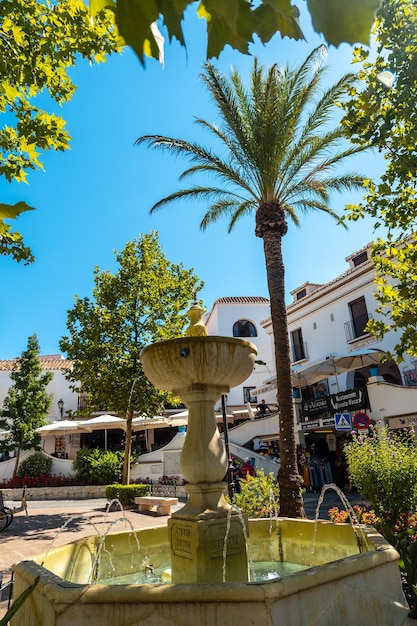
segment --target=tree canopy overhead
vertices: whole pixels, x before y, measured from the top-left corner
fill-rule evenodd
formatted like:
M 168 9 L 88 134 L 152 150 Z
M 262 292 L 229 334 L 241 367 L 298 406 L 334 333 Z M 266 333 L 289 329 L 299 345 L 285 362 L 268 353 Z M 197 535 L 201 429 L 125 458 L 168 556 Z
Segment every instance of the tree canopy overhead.
M 175 37 L 182 46 L 186 45 L 182 29 L 182 24 L 186 12 L 192 5 L 199 17 L 205 19 L 207 24 L 207 59 L 217 57 L 227 44 L 245 54 L 249 53 L 249 46 L 256 34 L 264 45 L 278 32 L 284 37 L 299 39 L 304 38 L 299 22 L 300 10 L 306 3 L 315 31 L 322 34 L 328 43 L 336 46 L 343 42 L 369 44 L 370 31 L 381 0 L 296 0 L 294 4 L 289 0 L 205 0 L 198 2 L 191 0 L 178 0 L 166 2 L 166 0 L 90 0 L 90 9 L 93 14 L 108 6 L 113 9 L 118 30 L 125 43 L 133 48 L 143 64 L 145 55 L 158 59 L 161 55 L 163 40 L 156 26 L 157 20 L 162 19 L 170 41 Z
M 81 58 L 97 63 L 105 60 L 107 54 L 118 49 L 108 12 L 99 12 L 93 23 L 89 18 L 88 11 L 82 0 L 61 0 L 55 3 L 44 0 L 3 0 L 0 4 L 0 112 L 3 116 L 3 124 L 0 130 L 0 174 L 9 182 L 27 182 L 28 171 L 42 169 L 41 152 L 48 150 L 62 151 L 69 148 L 70 137 L 65 127 L 65 121 L 61 116 L 47 110 L 54 102 L 60 105 L 71 99 L 76 88 L 67 71 Z M 3 220 L 17 217 L 19 213 L 30 208 L 22 202 L 13 208 L 4 204 L 0 205 L 0 254 L 10 254 L 17 260 L 33 261 L 30 250 L 23 245 L 21 235 L 16 232 L 12 233 Z M 49 106 L 45 95 L 50 97 Z
M 417 357 L 417 301 L 416 294 L 417 258 L 417 179 L 416 175 L 417 145 L 417 0 L 383 0 L 375 30 L 377 54 L 372 60 L 367 49 L 360 47 L 355 50 L 355 60 L 362 63 L 358 76 L 363 82 L 352 89 L 351 98 L 346 105 L 346 115 L 343 121 L 348 135 L 352 141 L 361 146 L 377 148 L 384 155 L 386 166 L 385 171 L 378 182 L 367 181 L 367 193 L 363 202 L 350 208 L 349 218 L 356 220 L 367 214 L 375 219 L 375 229 L 384 226 L 388 234 L 378 238 L 374 245 L 373 258 L 378 275 L 376 296 L 379 303 L 378 311 L 386 318 L 372 320 L 367 329 L 381 338 L 390 330 L 400 330 L 401 334 L 395 347 L 395 353 L 398 360 L 402 360 L 404 352 Z

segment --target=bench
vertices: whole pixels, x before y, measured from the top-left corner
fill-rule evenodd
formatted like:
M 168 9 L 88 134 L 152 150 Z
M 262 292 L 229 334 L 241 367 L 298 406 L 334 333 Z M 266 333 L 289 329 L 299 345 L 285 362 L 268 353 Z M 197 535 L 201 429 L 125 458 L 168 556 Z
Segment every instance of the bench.
M 156 509 L 156 513 L 159 515 L 171 515 L 171 507 L 178 504 L 178 498 L 170 497 L 172 498 L 149 496 L 144 496 L 142 497 L 135 497 L 135 504 L 137 504 L 140 511 L 152 511 L 154 506 Z

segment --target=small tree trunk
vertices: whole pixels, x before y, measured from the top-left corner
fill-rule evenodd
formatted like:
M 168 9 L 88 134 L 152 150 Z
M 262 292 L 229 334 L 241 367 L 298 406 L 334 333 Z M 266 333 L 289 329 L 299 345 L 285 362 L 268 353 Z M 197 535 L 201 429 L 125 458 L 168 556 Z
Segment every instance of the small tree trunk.
M 127 485 L 130 481 L 130 463 L 131 451 L 132 431 L 132 427 L 133 411 L 130 411 L 127 418 L 126 431 L 125 441 L 124 460 L 123 471 L 122 484 Z
M 20 458 L 20 445 L 17 446 L 16 452 L 15 463 L 13 472 L 13 476 L 14 478 L 17 474 L 18 467 Z

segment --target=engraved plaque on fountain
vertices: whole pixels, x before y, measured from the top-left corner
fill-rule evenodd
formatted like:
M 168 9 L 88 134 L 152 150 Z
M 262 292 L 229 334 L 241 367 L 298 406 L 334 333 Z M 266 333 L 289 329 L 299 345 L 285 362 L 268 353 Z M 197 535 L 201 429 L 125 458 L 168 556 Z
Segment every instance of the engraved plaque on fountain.
M 197 540 L 197 530 L 195 525 L 176 521 L 171 524 L 171 544 L 174 554 L 187 558 L 193 558 L 196 550 Z
M 226 537 L 227 528 L 226 519 L 221 520 L 211 521 L 211 522 L 207 530 L 208 540 L 207 544 L 210 548 L 210 557 L 213 558 L 223 557 L 224 548 Z M 227 555 L 230 556 L 242 552 L 245 548 L 245 542 L 241 522 L 235 518 L 231 520 L 230 528 L 227 537 Z

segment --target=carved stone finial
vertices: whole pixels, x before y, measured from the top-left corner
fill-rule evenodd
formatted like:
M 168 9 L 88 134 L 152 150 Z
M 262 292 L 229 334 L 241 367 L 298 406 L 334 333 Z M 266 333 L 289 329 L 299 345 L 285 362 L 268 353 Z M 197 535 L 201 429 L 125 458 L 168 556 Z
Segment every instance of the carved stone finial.
M 190 324 L 186 331 L 186 336 L 208 336 L 208 331 L 207 327 L 203 323 L 202 317 L 205 311 L 202 307 L 198 304 L 196 291 L 194 291 L 194 303 L 187 313 L 186 313 L 190 320 Z

